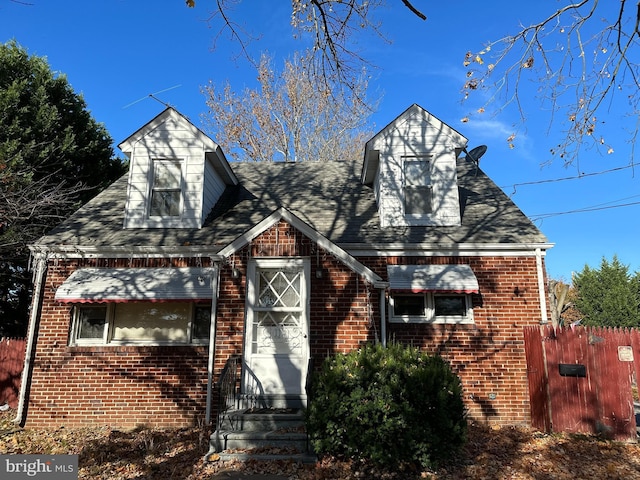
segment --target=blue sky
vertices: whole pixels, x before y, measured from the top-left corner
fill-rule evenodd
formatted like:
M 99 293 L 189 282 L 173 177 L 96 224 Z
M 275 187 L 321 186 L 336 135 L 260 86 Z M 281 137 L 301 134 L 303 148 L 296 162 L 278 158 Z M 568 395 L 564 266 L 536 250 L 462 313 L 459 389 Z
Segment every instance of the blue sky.
M 483 144 L 489 147 L 480 165 L 537 225 L 555 245 L 546 256 L 549 276 L 567 280 L 587 264 L 596 268 L 603 257 L 611 259 L 615 253 L 632 272 L 640 269 L 638 205 L 616 208 L 611 206 L 640 201 L 639 175 L 632 167 L 601 175 L 589 174 L 629 166 L 630 148 L 623 130 L 636 122 L 615 111 L 609 113 L 612 129 L 607 140 L 615 143 L 615 153 L 604 156 L 590 150 L 581 155 L 579 165 L 566 168 L 558 161 L 542 168 L 559 136 L 555 127 L 549 132 L 549 112 L 541 108 L 533 95 L 524 99 L 528 115 L 526 129 L 519 130 L 514 150 L 507 147 L 506 137 L 513 131 L 518 114 L 509 110 L 495 117 L 473 117 L 471 123 L 460 122 L 474 108 L 472 103 L 462 103 L 461 88 L 465 80 L 464 55 L 468 50 L 479 51 L 485 43 L 515 32 L 520 23 L 529 24 L 546 16 L 566 1 L 516 2 L 509 0 L 439 2 L 413 1 L 428 17 L 426 23 L 415 18 L 396 1 L 379 15 L 383 30 L 392 43 L 369 38 L 361 40 L 362 53 L 379 68 L 373 72 L 372 87 L 383 96 L 372 120 L 377 131 L 415 102 L 468 137 L 470 147 Z M 216 38 L 220 24 L 207 21 L 211 0 L 198 0 L 195 9 L 185 8 L 183 0 L 27 0 L 20 2 L 0 0 L 0 41 L 16 40 L 32 54 L 46 57 L 52 69 L 65 74 L 75 91 L 81 93 L 96 120 L 104 123 L 117 145 L 165 107 L 147 96 L 151 94 L 172 105 L 201 127 L 201 115 L 206 113 L 205 98 L 199 89 L 210 81 L 219 85 L 228 80 L 236 91 L 256 86 L 255 71 L 241 58 L 239 47 L 224 34 Z M 306 46 L 291 37 L 290 1 L 244 0 L 231 15 L 260 38 L 249 45 L 254 54 L 267 49 L 277 61 Z M 568 212 L 593 207 L 604 208 L 588 212 L 556 215 L 540 219 L 543 214 Z M 525 183 L 572 177 L 583 174 L 581 179 L 521 185 Z

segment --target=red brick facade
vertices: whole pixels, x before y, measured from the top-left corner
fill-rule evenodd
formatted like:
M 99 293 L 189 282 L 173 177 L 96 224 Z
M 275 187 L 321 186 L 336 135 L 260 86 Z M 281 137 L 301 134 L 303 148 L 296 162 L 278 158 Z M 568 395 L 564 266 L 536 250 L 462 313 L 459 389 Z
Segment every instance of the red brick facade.
M 54 301 L 55 291 L 74 270 L 81 267 L 129 267 L 210 266 L 209 259 L 184 259 L 115 259 L 50 261 L 45 281 L 27 416 L 27 426 L 102 424 L 124 427 L 147 425 L 177 426 L 204 422 L 206 403 L 208 346 L 69 346 L 71 307 Z M 520 257 L 474 256 L 470 257 L 374 257 L 357 259 L 385 279 L 387 264 L 462 263 L 470 265 L 480 284 L 480 293 L 473 297 L 475 325 L 421 325 L 387 324 L 388 338 L 415 345 L 445 357 L 462 377 L 466 402 L 471 418 L 492 423 L 528 423 L 529 413 L 523 326 L 537 324 L 541 317 L 535 256 Z M 221 268 L 220 291 L 217 307 L 217 330 L 214 377 L 218 377 L 228 357 L 241 354 L 243 346 L 247 262 L 249 258 L 297 256 L 311 258 L 310 339 L 312 356 L 318 361 L 332 352 L 345 352 L 380 337 L 380 293 L 334 256 L 282 221 L 230 257 Z M 233 269 L 239 269 L 242 275 L 233 277 Z

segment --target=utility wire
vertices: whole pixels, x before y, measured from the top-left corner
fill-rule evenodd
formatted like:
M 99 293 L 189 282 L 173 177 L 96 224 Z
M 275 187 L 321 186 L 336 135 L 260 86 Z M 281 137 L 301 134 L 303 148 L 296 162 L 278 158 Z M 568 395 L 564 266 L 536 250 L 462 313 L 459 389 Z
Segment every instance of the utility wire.
M 587 177 L 601 175 L 623 170 L 626 169 L 635 167 L 635 163 L 630 165 L 625 166 L 597 172 L 582 174 L 575 176 L 567 177 L 563 177 L 555 179 L 550 179 L 535 181 L 516 183 L 500 187 L 500 188 L 504 190 L 510 187 L 514 189 L 511 195 L 512 197 L 516 192 L 517 187 L 522 186 L 533 185 L 557 182 L 571 180 L 579 179 Z
M 640 205 L 640 201 L 638 202 L 632 202 L 621 204 L 611 205 L 605 204 L 601 204 L 583 208 L 561 212 L 545 213 L 544 214 L 532 215 L 530 217 L 532 221 L 543 220 L 550 217 L 563 215 L 596 211 L 638 205 Z M 638 195 L 631 197 L 626 198 L 633 198 L 638 196 Z

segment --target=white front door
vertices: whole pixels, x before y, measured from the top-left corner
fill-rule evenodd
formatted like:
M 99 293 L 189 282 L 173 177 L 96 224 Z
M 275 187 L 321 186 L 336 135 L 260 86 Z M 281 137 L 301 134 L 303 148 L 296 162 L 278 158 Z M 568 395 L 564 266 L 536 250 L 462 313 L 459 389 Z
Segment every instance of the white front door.
M 246 332 L 245 340 L 244 393 L 257 396 L 283 395 L 304 396 L 309 354 L 309 302 L 308 298 L 310 265 L 307 259 L 255 259 L 249 262 L 247 277 L 248 282 Z

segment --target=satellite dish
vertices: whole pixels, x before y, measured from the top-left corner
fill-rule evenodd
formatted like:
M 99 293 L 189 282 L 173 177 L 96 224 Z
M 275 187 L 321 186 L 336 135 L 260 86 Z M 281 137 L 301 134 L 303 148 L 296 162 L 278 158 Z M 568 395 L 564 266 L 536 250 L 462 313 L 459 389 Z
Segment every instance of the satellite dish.
M 486 153 L 487 149 L 487 145 L 481 145 L 474 148 L 470 151 L 464 150 L 466 154 L 466 160 L 470 161 L 474 163 L 476 167 L 476 176 L 478 171 L 480 158 Z
M 485 145 L 481 145 L 474 148 L 470 151 L 465 151 L 467 155 L 466 154 L 466 159 L 469 160 L 473 161 L 474 163 L 478 164 L 481 157 L 485 154 L 487 150 L 487 146 Z

